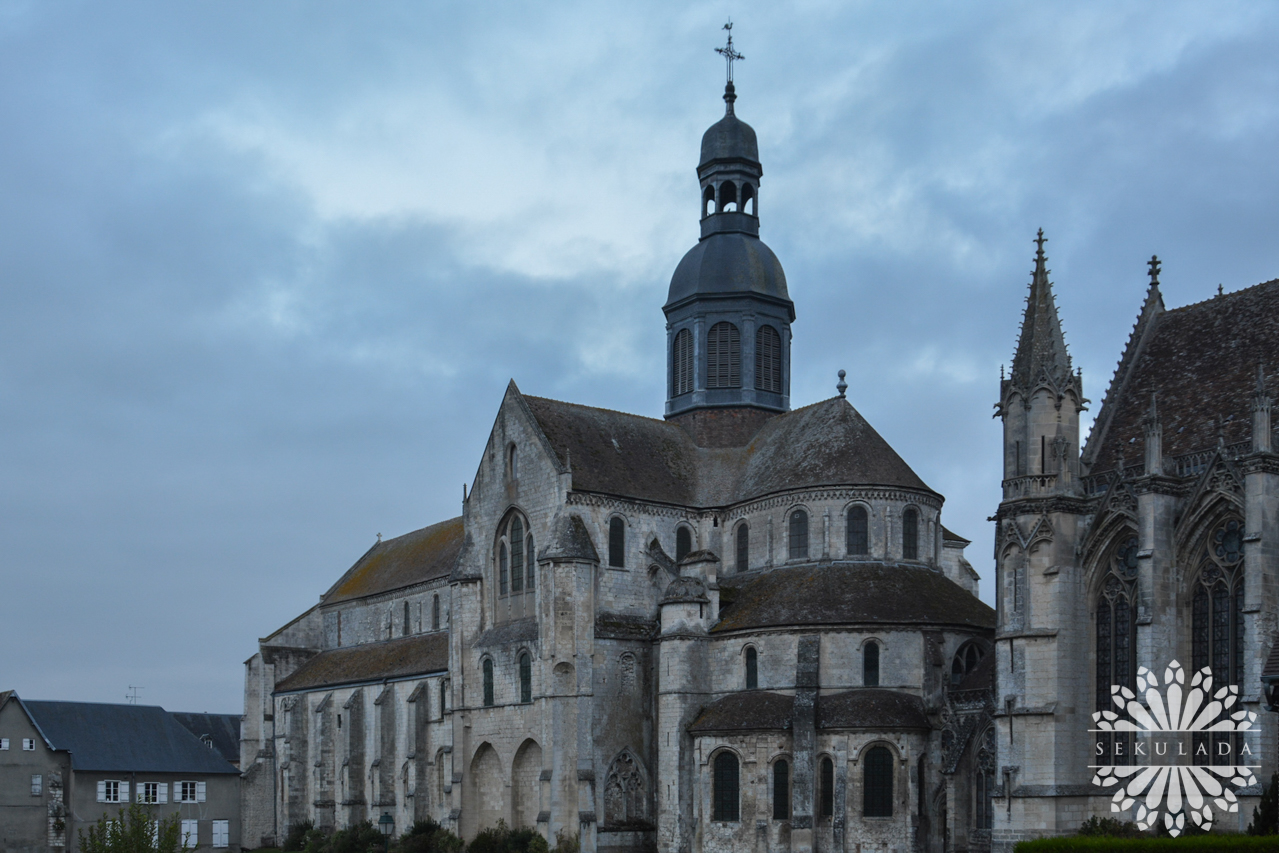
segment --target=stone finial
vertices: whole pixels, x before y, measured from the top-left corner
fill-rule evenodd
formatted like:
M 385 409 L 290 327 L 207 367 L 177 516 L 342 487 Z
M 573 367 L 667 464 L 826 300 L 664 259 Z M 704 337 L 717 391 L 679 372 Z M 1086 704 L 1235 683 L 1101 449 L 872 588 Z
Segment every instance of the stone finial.
M 1148 263 L 1149 269 L 1149 274 L 1152 286 L 1157 286 L 1159 283 L 1159 276 L 1161 265 L 1156 255 L 1152 255 L 1151 259 Z
M 1147 476 L 1156 476 L 1162 474 L 1162 428 L 1157 409 L 1156 395 L 1151 393 L 1150 407 L 1142 422 L 1145 435 L 1145 471 Z
M 836 386 L 838 394 L 841 398 L 845 398 L 848 385 L 845 381 L 846 371 L 841 368 L 838 372 L 839 381 Z
M 1268 453 L 1272 451 L 1271 410 L 1272 402 L 1266 386 L 1264 366 L 1259 363 L 1257 371 L 1257 384 L 1253 396 L 1253 414 L 1252 447 L 1253 451 Z

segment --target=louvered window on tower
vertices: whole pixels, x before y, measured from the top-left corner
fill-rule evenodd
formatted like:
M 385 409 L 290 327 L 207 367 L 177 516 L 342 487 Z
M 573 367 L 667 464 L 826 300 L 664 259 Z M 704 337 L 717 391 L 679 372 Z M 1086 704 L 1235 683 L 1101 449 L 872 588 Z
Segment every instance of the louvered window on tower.
M 738 328 L 729 322 L 720 322 L 712 326 L 708 335 L 707 352 L 708 363 L 707 388 L 740 388 L 740 338 Z
M 672 378 L 672 396 L 677 396 L 693 392 L 693 338 L 690 330 L 684 329 L 677 333 L 674 340 L 671 362 Z
M 759 328 L 756 334 L 755 367 L 755 389 L 776 393 L 782 393 L 781 368 L 781 346 L 780 335 L 772 326 L 764 325 Z

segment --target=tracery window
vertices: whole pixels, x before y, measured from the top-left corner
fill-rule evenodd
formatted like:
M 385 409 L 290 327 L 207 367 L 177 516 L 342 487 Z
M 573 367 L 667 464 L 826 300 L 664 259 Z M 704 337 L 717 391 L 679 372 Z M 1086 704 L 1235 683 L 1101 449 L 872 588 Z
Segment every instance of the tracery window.
M 808 515 L 803 509 L 796 509 L 791 515 L 789 521 L 789 559 L 802 559 L 808 557 Z
M 499 596 L 518 595 L 533 591 L 535 586 L 535 566 L 532 536 L 521 516 L 513 511 L 499 528 L 497 552 L 497 575 Z
M 677 332 L 672 346 L 671 369 L 671 393 L 672 397 L 693 392 L 693 342 L 691 330 L 685 329 Z
M 863 685 L 867 687 L 879 687 L 879 667 L 880 649 L 878 643 L 871 641 L 866 643 L 863 649 Z
M 1242 684 L 1244 675 L 1244 628 L 1243 525 L 1240 520 L 1231 518 L 1220 524 L 1210 535 L 1202 556 L 1199 574 L 1192 586 L 1192 660 L 1194 671 L 1210 666 L 1214 692 L 1221 687 Z M 1232 751 L 1239 746 L 1228 733 L 1207 733 L 1194 736 L 1195 763 L 1234 764 Z M 1231 711 L 1224 708 L 1220 719 L 1226 719 Z
M 764 325 L 757 330 L 755 356 L 755 389 L 776 393 L 782 393 L 781 346 L 780 334 L 772 326 Z
M 737 822 L 740 818 L 739 799 L 739 763 L 735 754 L 723 750 L 715 758 L 713 764 L 712 820 Z
M 609 522 L 609 567 L 625 567 L 625 524 L 622 518 L 615 516 Z
M 747 524 L 743 522 L 737 529 L 736 538 L 736 553 L 735 568 L 736 572 L 741 573 L 748 571 L 749 565 L 749 528 Z
M 846 551 L 849 556 L 867 555 L 869 551 L 869 520 L 866 508 L 858 505 L 849 508 L 847 514 L 846 537 Z
M 867 751 L 864 761 L 863 814 L 867 817 L 891 817 L 893 812 L 893 757 L 888 748 L 883 746 L 876 746 Z
M 974 670 L 984 657 L 985 651 L 981 645 L 975 642 L 968 642 L 959 648 L 952 662 L 951 675 L 951 687 L 958 686 L 966 676 Z
M 917 560 L 919 553 L 918 518 L 918 511 L 913 508 L 907 508 L 903 514 L 902 525 L 902 555 L 904 559 Z
M 707 388 L 740 388 L 740 336 L 736 326 L 727 322 L 720 322 L 713 325 L 708 333 L 707 346 Z
M 1135 599 L 1138 541 L 1135 535 L 1125 535 L 1109 559 L 1107 572 L 1098 594 L 1096 613 L 1096 669 L 1095 706 L 1098 711 L 1117 711 L 1111 698 L 1111 685 L 1135 689 L 1136 658 L 1135 653 L 1136 615 Z M 1103 754 L 1111 757 L 1108 763 L 1127 764 L 1131 762 L 1132 740 L 1130 733 L 1101 734 L 1097 736 Z
M 773 766 L 773 820 L 788 820 L 791 816 L 791 806 L 790 773 L 789 762 L 785 759 L 778 759 Z
M 745 652 L 745 679 L 746 689 L 750 690 L 757 689 L 758 685 L 758 676 L 757 653 L 755 647 L 748 647 Z

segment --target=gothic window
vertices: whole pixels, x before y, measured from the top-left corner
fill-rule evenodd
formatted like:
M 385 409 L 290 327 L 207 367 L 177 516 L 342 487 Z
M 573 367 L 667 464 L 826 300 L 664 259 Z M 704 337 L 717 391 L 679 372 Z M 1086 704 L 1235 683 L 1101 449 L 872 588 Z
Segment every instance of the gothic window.
M 492 659 L 485 658 L 482 665 L 483 677 L 483 705 L 487 707 L 494 705 L 494 676 Z
M 433 595 L 431 617 L 431 622 L 432 630 L 440 630 L 440 602 L 439 595 Z
M 819 771 L 818 789 L 819 793 L 818 818 L 829 818 L 833 816 L 834 808 L 834 768 L 832 759 L 828 756 L 823 756 L 820 762 Z
M 520 654 L 518 662 L 519 678 L 520 700 L 523 704 L 532 702 L 531 677 L 531 657 L 526 651 Z
M 675 557 L 676 561 L 681 560 L 691 552 L 692 548 L 692 537 L 689 528 L 680 526 L 676 532 L 676 552 Z
M 624 749 L 613 761 L 609 767 L 604 788 L 604 824 L 613 827 L 644 825 L 648 822 L 648 800 L 646 774 L 638 761 L 628 749 Z
M 713 325 L 708 333 L 707 344 L 707 388 L 740 388 L 740 343 L 739 332 L 736 326 L 727 322 L 720 322 Z
M 502 542 L 499 546 L 499 594 L 504 596 L 508 594 L 509 588 L 509 576 L 508 553 L 506 543 Z
M 512 511 L 499 527 L 497 555 L 498 596 L 519 596 L 534 589 L 533 539 L 521 515 Z
M 740 818 L 739 803 L 739 763 L 737 757 L 731 752 L 723 751 L 716 755 L 713 764 L 712 820 L 737 822 Z
M 677 333 L 674 340 L 671 361 L 671 397 L 679 396 L 693 391 L 693 338 L 690 330 L 684 329 Z
M 773 766 L 773 820 L 788 820 L 791 815 L 790 772 L 789 764 L 786 759 L 778 759 Z
M 858 505 L 849 508 L 847 514 L 846 537 L 846 551 L 849 556 L 867 555 L 869 551 L 869 533 L 868 514 L 865 507 Z
M 758 689 L 758 684 L 757 653 L 755 647 L 747 647 L 745 654 L 745 682 L 747 690 Z
M 406 636 L 409 634 L 410 626 L 410 605 L 407 600 L 403 602 L 403 612 L 402 635 Z
M 789 521 L 789 559 L 802 559 L 808 557 L 808 517 L 806 512 L 800 508 L 791 513 Z
M 748 571 L 749 565 L 749 529 L 747 523 L 743 523 L 738 526 L 736 534 L 736 555 L 735 568 L 736 572 L 741 573 Z
M 883 746 L 875 746 L 868 751 L 864 760 L 863 813 L 865 817 L 891 817 L 893 812 L 893 759 L 890 750 Z
M 1096 610 L 1096 632 L 1095 703 L 1097 711 L 1115 711 L 1111 697 L 1111 685 L 1135 689 L 1136 660 L 1135 655 L 1136 616 L 1135 599 L 1138 541 L 1134 535 L 1124 536 L 1109 560 L 1107 574 L 1102 583 Z M 1126 764 L 1130 762 L 1131 736 L 1124 734 L 1101 734 L 1098 741 L 1104 754 L 1110 755 L 1114 764 Z
M 879 687 L 879 667 L 880 649 L 878 643 L 872 641 L 866 643 L 863 649 L 863 685 L 867 687 Z
M 974 784 L 975 828 L 981 830 L 987 830 L 991 829 L 992 805 L 990 798 L 990 784 L 991 780 L 986 772 L 979 770 L 975 775 Z
M 511 561 L 511 593 L 519 593 L 523 591 L 524 583 L 524 536 L 523 525 L 519 517 L 514 517 L 510 525 Z
M 951 687 L 957 686 L 963 681 L 964 677 L 974 670 L 984 657 L 985 651 L 977 642 L 969 642 L 960 647 L 952 661 L 951 674 Z
M 902 523 L 902 555 L 904 559 L 914 560 L 919 558 L 918 511 L 913 508 L 907 508 L 903 514 Z
M 755 368 L 755 389 L 776 393 L 782 393 L 781 346 L 780 334 L 772 326 L 763 325 L 756 331 Z
M 1218 526 L 1211 534 L 1203 555 L 1199 574 L 1192 588 L 1192 660 L 1195 671 L 1208 667 L 1211 671 L 1214 689 L 1243 683 L 1244 667 L 1244 638 L 1243 525 L 1238 519 L 1230 519 Z M 1230 735 L 1223 733 L 1194 735 L 1194 750 L 1196 763 L 1231 764 Z M 1230 711 L 1223 709 L 1220 719 L 1227 719 Z
M 609 521 L 609 529 L 608 550 L 610 567 L 625 567 L 625 524 L 622 518 L 615 516 Z

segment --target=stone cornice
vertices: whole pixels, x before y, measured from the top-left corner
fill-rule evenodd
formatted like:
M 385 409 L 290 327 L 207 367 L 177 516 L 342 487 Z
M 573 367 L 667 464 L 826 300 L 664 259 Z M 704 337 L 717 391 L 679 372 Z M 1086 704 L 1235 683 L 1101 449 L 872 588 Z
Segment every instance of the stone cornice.
M 1067 513 L 1081 515 L 1091 514 L 1096 509 L 1096 498 L 1087 498 L 1075 496 L 1057 495 L 1048 497 L 1012 499 L 1001 502 L 995 514 L 990 520 L 998 521 L 1005 518 L 1032 515 L 1041 515 L 1053 513 Z

